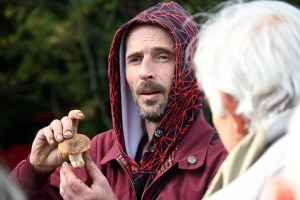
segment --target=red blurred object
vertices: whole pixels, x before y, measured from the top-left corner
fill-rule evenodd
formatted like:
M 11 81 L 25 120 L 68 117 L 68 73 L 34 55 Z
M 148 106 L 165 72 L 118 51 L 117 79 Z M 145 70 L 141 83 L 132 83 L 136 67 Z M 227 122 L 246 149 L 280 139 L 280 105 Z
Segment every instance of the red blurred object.
M 56 116 L 55 116 L 54 112 L 50 111 L 47 112 L 39 113 L 32 116 L 31 119 L 32 122 L 44 122 L 49 121 L 55 119 Z
M 27 158 L 29 154 L 31 149 L 31 145 L 20 145 L 14 144 L 4 151 L 0 152 L 0 157 L 1 161 L 4 161 L 4 165 L 5 165 L 11 170 L 22 160 Z

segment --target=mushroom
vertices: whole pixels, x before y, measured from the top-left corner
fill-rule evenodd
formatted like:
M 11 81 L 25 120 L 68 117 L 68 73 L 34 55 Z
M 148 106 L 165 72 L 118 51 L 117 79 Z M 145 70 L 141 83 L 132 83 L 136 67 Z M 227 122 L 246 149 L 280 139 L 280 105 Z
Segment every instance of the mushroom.
M 86 151 L 91 147 L 91 143 L 90 139 L 86 136 L 82 134 L 76 133 L 72 138 L 68 139 L 66 139 L 58 145 L 58 149 L 62 154 L 67 155 L 68 155 L 72 165 L 75 168 L 82 168 L 85 164 L 81 154 Z

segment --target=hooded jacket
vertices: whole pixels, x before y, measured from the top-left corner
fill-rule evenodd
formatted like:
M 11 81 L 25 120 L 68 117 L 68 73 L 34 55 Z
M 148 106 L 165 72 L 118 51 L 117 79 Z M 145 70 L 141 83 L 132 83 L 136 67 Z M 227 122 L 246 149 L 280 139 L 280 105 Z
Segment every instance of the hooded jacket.
M 180 142 L 195 119 L 201 109 L 203 97 L 195 78 L 193 63 L 191 62 L 194 54 L 194 40 L 199 30 L 190 14 L 175 2 L 169 3 L 161 3 L 142 12 L 120 28 L 117 32 L 112 43 L 109 59 L 109 71 L 110 83 L 111 105 L 113 117 L 113 125 L 118 145 L 122 153 L 122 157 L 130 163 L 132 178 L 134 179 L 136 189 L 140 194 L 149 185 L 157 175 L 164 162 L 168 159 L 172 152 Z M 145 134 L 143 120 L 139 114 L 125 78 L 124 39 L 126 34 L 126 30 L 134 24 L 146 24 L 144 23 L 160 26 L 167 30 L 171 35 L 174 41 L 175 53 L 175 62 L 174 79 L 166 112 L 163 118 L 154 133 L 154 135 L 139 164 L 134 161 L 134 160 L 140 141 Z M 190 52 L 189 57 L 185 56 L 186 52 Z
M 203 96 L 197 83 L 192 62 L 195 48 L 195 39 L 197 35 L 198 29 L 191 15 L 174 1 L 169 3 L 160 3 L 142 12 L 121 27 L 116 33 L 112 43 L 108 61 L 108 69 L 113 129 L 93 137 L 91 149 L 87 152 L 107 179 L 118 199 L 198 199 L 202 197 L 214 175 L 227 154 L 220 140 L 214 140 L 215 130 L 205 121 L 202 111 Z M 175 55 L 174 78 L 165 114 L 154 133 L 151 141 L 139 163 L 134 160 L 141 140 L 145 134 L 144 120 L 140 117 L 137 107 L 133 99 L 125 77 L 125 53 L 124 42 L 127 30 L 134 24 L 144 24 L 146 23 L 163 27 L 171 34 L 174 41 Z M 19 164 L 14 170 L 11 175 L 27 192 L 32 199 L 45 196 L 49 199 L 59 199 L 59 167 L 50 177 L 46 174 L 42 174 L 33 169 L 28 159 Z M 85 169 L 74 170 L 75 175 L 88 185 L 91 185 L 93 181 Z M 35 186 L 30 185 L 28 180 L 37 177 Z

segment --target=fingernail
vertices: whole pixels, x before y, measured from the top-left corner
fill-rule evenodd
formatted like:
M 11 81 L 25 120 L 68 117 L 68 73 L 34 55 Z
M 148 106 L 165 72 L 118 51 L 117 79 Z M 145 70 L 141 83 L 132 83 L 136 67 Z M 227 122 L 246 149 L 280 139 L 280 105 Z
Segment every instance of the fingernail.
M 60 134 L 58 135 L 57 135 L 56 139 L 59 141 L 63 141 L 64 139 L 62 135 Z
M 67 162 L 63 162 L 62 167 L 63 167 L 67 166 Z
M 55 143 L 54 139 L 50 139 L 50 143 L 51 145 Z
M 78 112 L 76 115 L 81 118 L 84 118 L 84 114 L 82 112 Z
M 90 162 L 92 161 L 89 155 L 87 154 L 85 154 L 86 159 Z
M 70 130 L 68 130 L 64 132 L 64 136 L 67 138 L 72 137 L 72 131 Z

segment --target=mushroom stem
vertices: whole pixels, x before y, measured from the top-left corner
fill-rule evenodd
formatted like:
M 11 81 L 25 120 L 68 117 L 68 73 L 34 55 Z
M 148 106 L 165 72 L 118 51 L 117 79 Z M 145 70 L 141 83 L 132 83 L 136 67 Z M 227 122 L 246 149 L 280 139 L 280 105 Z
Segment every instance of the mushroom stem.
M 81 152 L 80 154 L 70 155 L 69 154 L 69 158 L 73 167 L 76 168 L 82 168 L 85 164 L 85 163 L 82 157 Z

